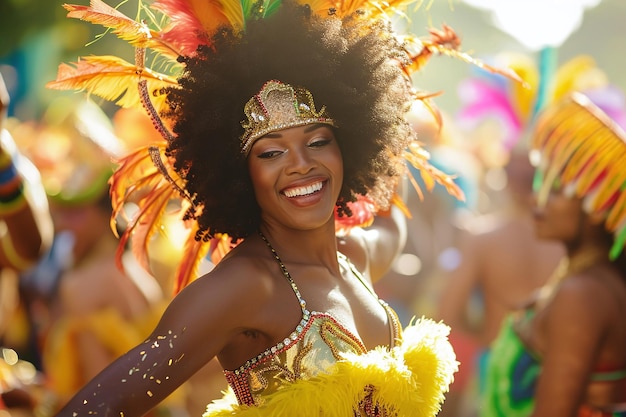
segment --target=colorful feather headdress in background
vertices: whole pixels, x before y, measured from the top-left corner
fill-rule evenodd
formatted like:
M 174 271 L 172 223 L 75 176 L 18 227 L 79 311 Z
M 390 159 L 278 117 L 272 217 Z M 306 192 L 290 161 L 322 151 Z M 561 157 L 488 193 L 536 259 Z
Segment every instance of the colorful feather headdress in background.
M 563 64 L 552 74 L 546 74 L 534 59 L 524 54 L 512 53 L 503 53 L 494 58 L 496 65 L 506 66 L 517 73 L 524 83 L 513 82 L 509 79 L 495 76 L 488 72 L 479 70 L 477 75 L 468 78 L 459 84 L 459 96 L 462 103 L 456 120 L 463 129 L 471 131 L 479 128 L 481 124 L 491 121 L 496 125 L 493 130 L 489 130 L 486 134 L 498 136 L 494 139 L 502 148 L 502 152 L 507 153 L 517 146 L 527 145 L 526 140 L 538 111 L 544 106 L 559 100 L 572 91 L 584 91 L 606 87 L 608 83 L 606 75 L 598 68 L 590 56 L 583 55 L 577 56 Z
M 194 197 L 187 194 L 183 178 L 176 171 L 166 151 L 174 137 L 167 122 L 160 117 L 167 109 L 165 90 L 179 87 L 178 80 L 184 69 L 181 58 L 194 56 L 199 46 L 211 46 L 212 36 L 225 26 L 237 33 L 245 33 L 248 22 L 269 17 L 280 7 L 281 0 L 157 0 L 149 6 L 140 3 L 137 21 L 99 0 L 91 0 L 90 6 L 66 5 L 68 16 L 104 26 L 135 48 L 135 62 L 131 63 L 115 56 L 87 56 L 72 65 L 61 64 L 55 81 L 48 83 L 49 88 L 65 90 L 81 90 L 115 102 L 123 108 L 144 107 L 163 140 L 137 149 L 120 159 L 118 168 L 110 181 L 113 207 L 112 227 L 127 202 L 133 202 L 138 208 L 120 239 L 120 252 L 130 240 L 133 252 L 148 270 L 148 245 L 152 236 L 161 227 L 160 219 L 173 200 L 182 200 L 182 213 L 190 209 L 201 211 L 203 207 L 195 207 Z M 420 39 L 409 34 L 396 36 L 404 46 L 406 55 L 397 61 L 408 78 L 423 66 L 432 55 L 447 55 L 514 78 L 516 74 L 490 67 L 458 50 L 459 41 L 452 29 L 445 27 L 441 30 L 431 29 L 429 39 Z M 373 0 L 340 1 L 320 0 L 295 0 L 299 4 L 307 5 L 314 15 L 343 19 L 355 15 L 367 16 L 373 22 L 386 22 L 391 25 L 392 16 L 405 16 L 406 8 L 416 0 L 377 1 Z M 189 230 L 183 257 L 177 272 L 177 291 L 195 276 L 200 260 L 210 253 L 215 263 L 234 243 L 225 235 L 211 235 L 209 240 L 197 239 L 199 227 L 193 218 L 185 221 Z M 432 189 L 438 182 L 454 195 L 462 199 L 462 194 L 451 178 L 429 164 L 429 154 L 415 141 L 404 153 L 405 159 L 418 169 L 427 189 Z M 338 224 L 338 230 L 345 230 L 356 225 L 368 224 L 380 208 L 366 196 L 361 196 L 351 207 L 356 216 L 344 217 Z M 437 112 L 427 99 L 432 95 L 416 92 L 413 99 L 427 102 L 436 118 Z M 149 50 L 157 56 L 149 67 L 146 59 Z M 416 190 L 420 192 L 418 185 L 413 181 Z
M 538 205 L 545 204 L 551 188 L 557 180 L 571 195 L 582 198 L 585 210 L 589 213 L 597 213 L 606 215 L 605 228 L 614 235 L 614 242 L 609 255 L 613 260 L 619 256 L 626 241 L 626 176 L 626 133 L 614 118 L 610 117 L 586 95 L 575 92 L 559 102 L 548 107 L 541 113 L 534 131 L 531 151 L 542 181 L 538 186 Z M 622 101 L 622 120 L 626 115 L 626 109 Z

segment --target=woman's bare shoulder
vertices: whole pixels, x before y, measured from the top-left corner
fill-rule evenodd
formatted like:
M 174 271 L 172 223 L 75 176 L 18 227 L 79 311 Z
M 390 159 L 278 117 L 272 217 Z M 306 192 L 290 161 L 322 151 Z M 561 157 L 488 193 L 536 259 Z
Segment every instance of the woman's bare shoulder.
M 178 295 L 190 299 L 198 297 L 206 301 L 206 296 L 212 300 L 228 300 L 233 305 L 243 306 L 262 302 L 271 295 L 271 274 L 272 259 L 259 252 L 253 247 L 242 245 L 235 248 L 210 271 L 194 281 Z
M 185 328 L 186 333 L 191 340 L 203 340 L 210 348 L 212 355 L 217 354 L 233 337 L 244 329 L 255 327 L 254 317 L 257 312 L 271 301 L 273 296 L 272 287 L 268 283 L 271 278 L 268 272 L 265 260 L 257 258 L 247 251 L 237 251 L 220 262 L 209 272 L 193 281 L 173 298 L 159 324 L 160 329 Z M 206 340 L 209 334 L 211 341 Z
M 559 286 L 550 304 L 552 310 L 556 310 L 566 314 L 569 318 L 578 317 L 582 320 L 589 319 L 601 320 L 604 315 L 611 314 L 611 306 L 615 304 L 616 296 L 619 296 L 611 283 L 612 278 L 609 272 L 600 268 L 592 268 L 575 274 L 574 274 L 563 281 Z

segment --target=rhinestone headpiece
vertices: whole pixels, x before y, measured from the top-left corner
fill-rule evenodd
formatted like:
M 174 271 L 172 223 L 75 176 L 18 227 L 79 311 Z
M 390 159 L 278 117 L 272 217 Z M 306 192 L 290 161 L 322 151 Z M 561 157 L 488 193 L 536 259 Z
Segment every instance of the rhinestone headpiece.
M 244 155 L 248 154 L 254 142 L 259 138 L 272 132 L 298 126 L 319 123 L 336 126 L 335 121 L 328 115 L 325 105 L 317 112 L 312 95 L 306 88 L 294 87 L 276 80 L 272 80 L 265 83 L 258 94 L 254 95 L 245 105 L 244 110 L 247 120 L 240 122 L 245 131 L 241 138 L 241 151 Z

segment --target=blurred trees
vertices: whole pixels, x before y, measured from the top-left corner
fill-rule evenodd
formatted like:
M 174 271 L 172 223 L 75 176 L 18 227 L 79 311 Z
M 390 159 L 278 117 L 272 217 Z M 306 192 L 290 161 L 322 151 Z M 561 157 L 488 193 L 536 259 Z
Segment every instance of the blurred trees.
M 61 6 L 61 2 L 54 0 L 0 0 L 0 57 L 4 57 L 20 46 L 29 36 L 33 36 L 42 31 L 54 25 L 65 16 L 65 11 Z

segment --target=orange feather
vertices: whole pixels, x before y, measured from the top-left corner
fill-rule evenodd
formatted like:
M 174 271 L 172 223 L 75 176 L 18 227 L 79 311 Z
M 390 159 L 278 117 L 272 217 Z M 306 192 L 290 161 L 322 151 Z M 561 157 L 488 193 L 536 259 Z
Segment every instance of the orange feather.
M 193 221 L 193 225 L 184 243 L 184 248 L 183 252 L 185 255 L 181 260 L 176 270 L 174 282 L 174 295 L 179 292 L 192 281 L 197 278 L 198 270 L 200 263 L 206 256 L 209 250 L 210 243 L 202 240 L 199 241 L 194 238 L 197 230 L 197 223 Z
M 173 50 L 160 36 L 159 32 L 149 28 L 146 23 L 132 19 L 100 0 L 91 0 L 90 6 L 67 4 L 63 6 L 68 12 L 67 17 L 71 18 L 75 18 L 95 24 L 98 24 L 108 28 L 121 39 L 136 47 L 143 48 L 150 48 L 166 54 L 174 59 L 179 53 Z
M 146 68 L 139 72 L 136 66 L 116 56 L 88 56 L 71 65 L 60 63 L 56 80 L 47 83 L 46 87 L 52 89 L 85 91 L 109 101 L 117 100 L 116 104 L 125 108 L 141 106 L 137 82 L 141 79 L 147 80 L 149 91 L 159 91 L 164 88 L 178 86 L 175 79 L 152 71 Z M 156 109 L 160 107 L 165 98 L 158 94 L 154 96 Z

